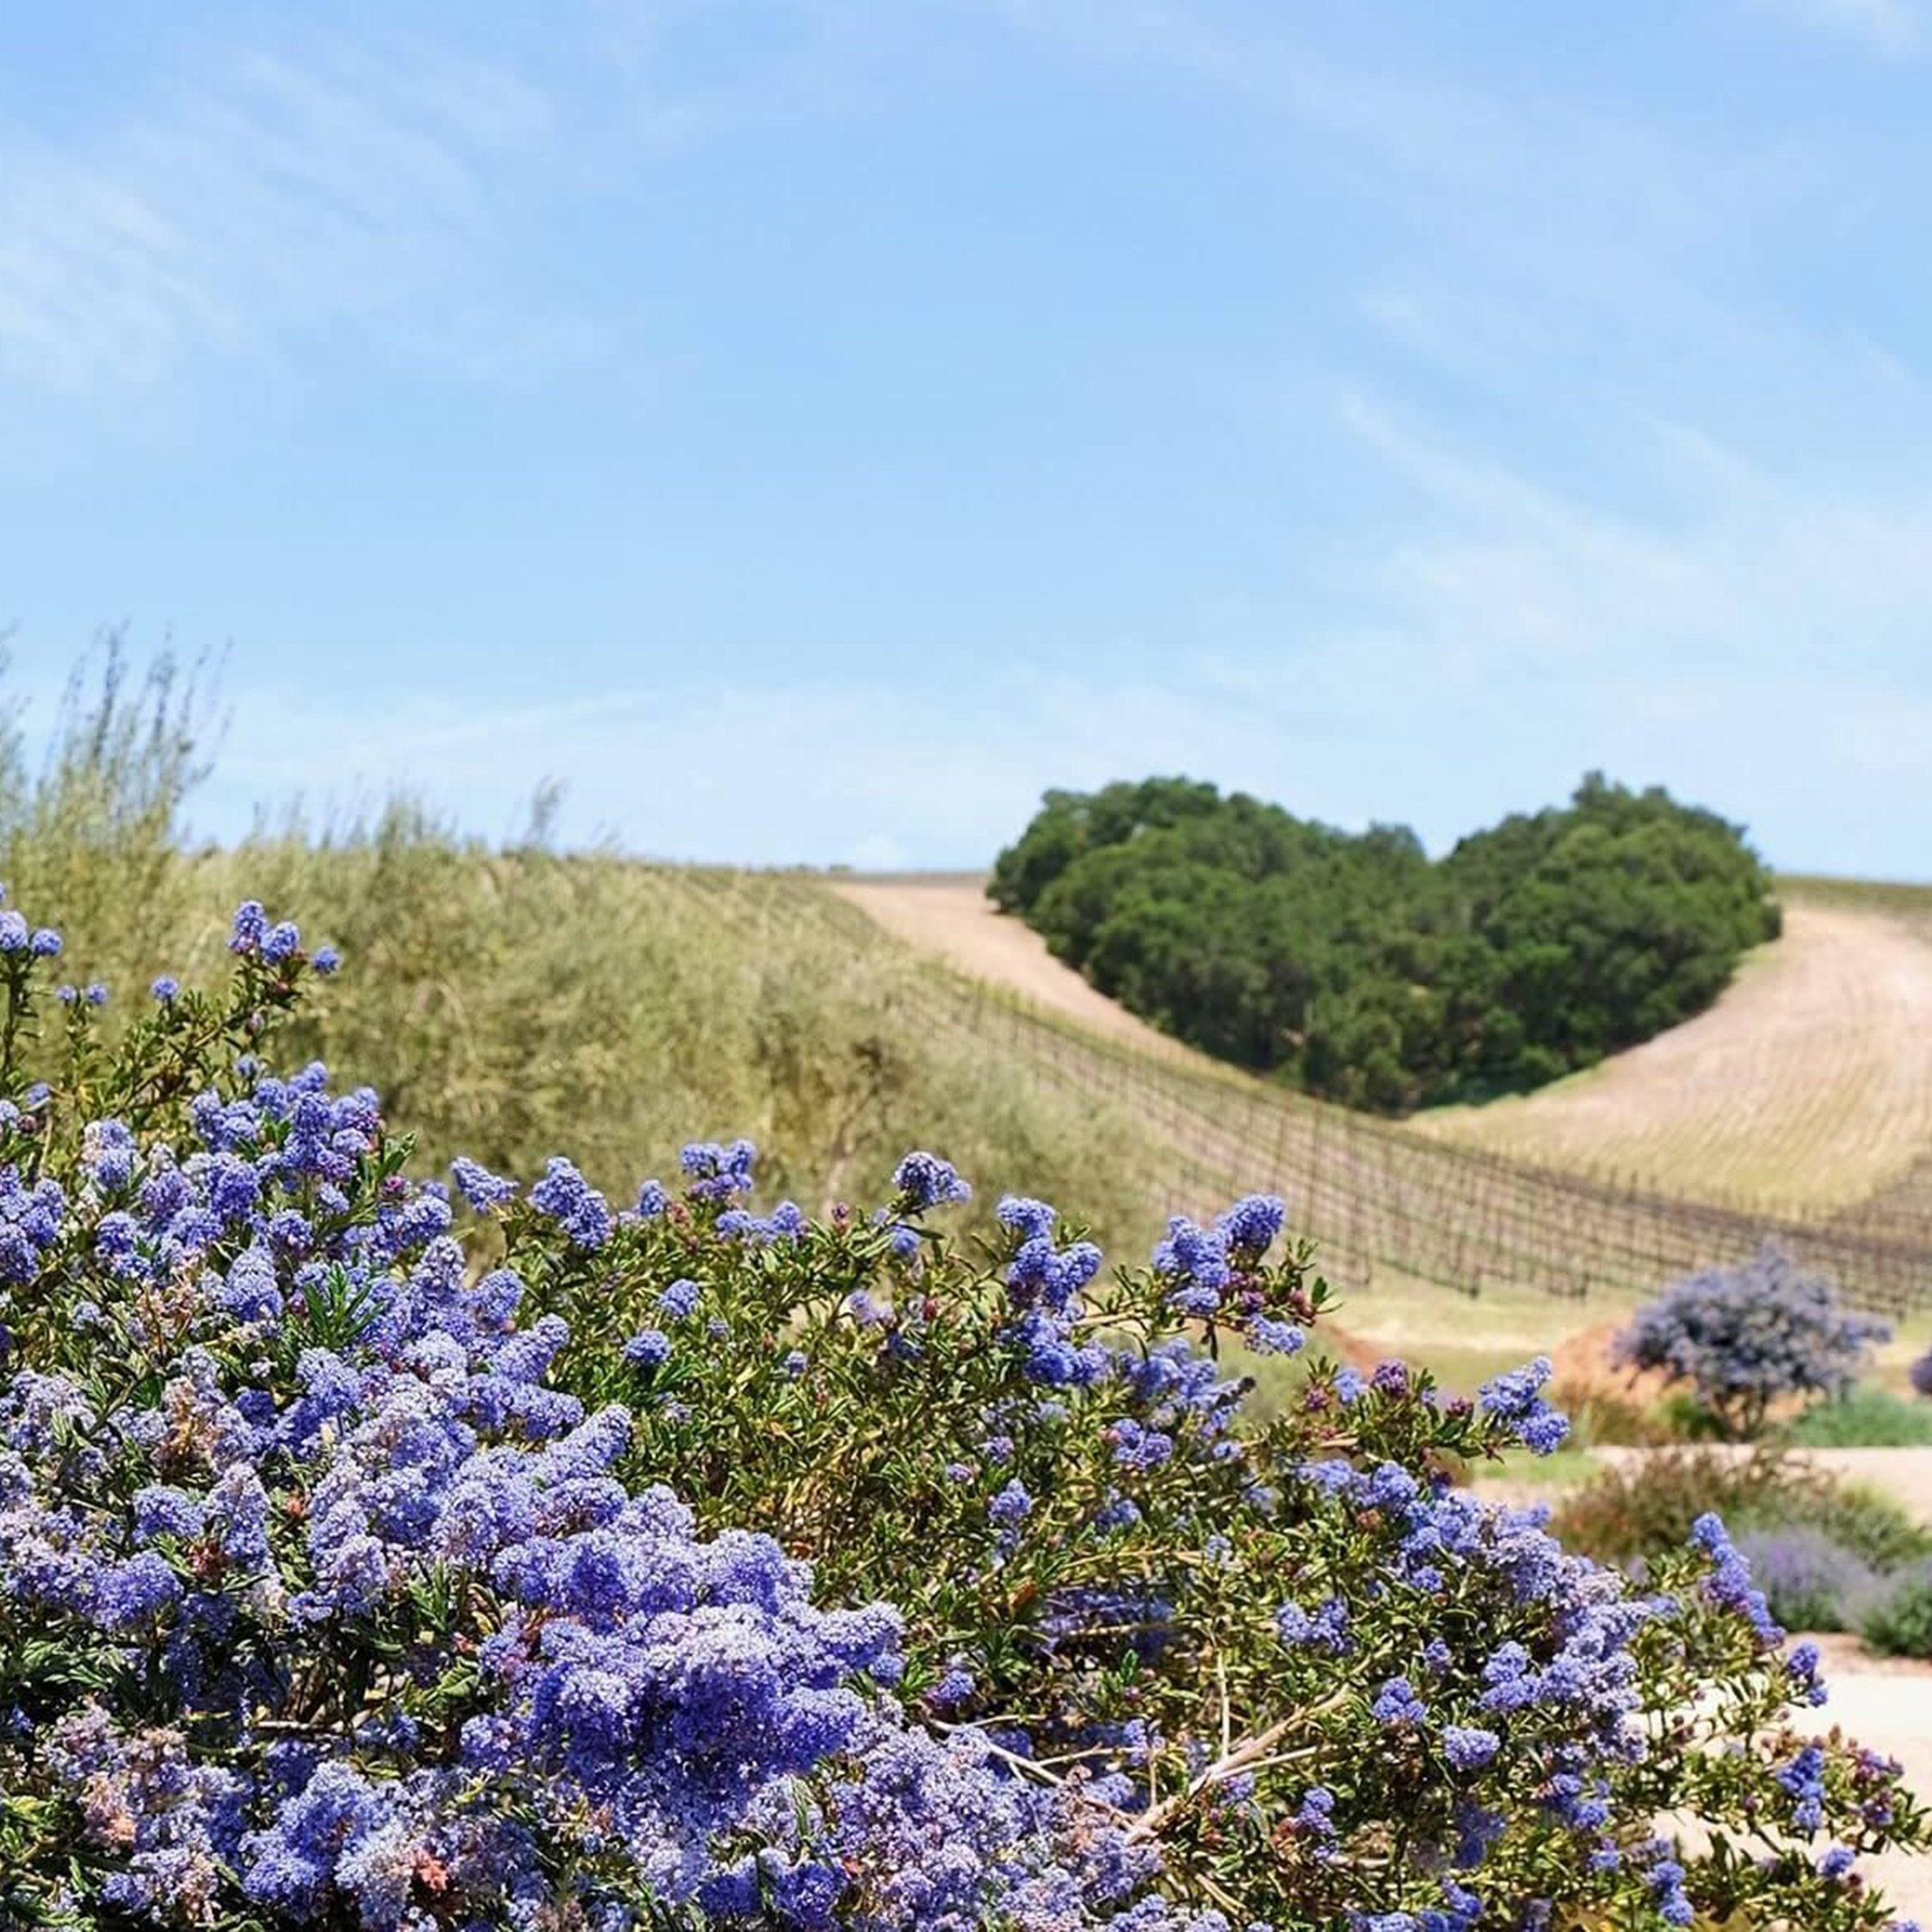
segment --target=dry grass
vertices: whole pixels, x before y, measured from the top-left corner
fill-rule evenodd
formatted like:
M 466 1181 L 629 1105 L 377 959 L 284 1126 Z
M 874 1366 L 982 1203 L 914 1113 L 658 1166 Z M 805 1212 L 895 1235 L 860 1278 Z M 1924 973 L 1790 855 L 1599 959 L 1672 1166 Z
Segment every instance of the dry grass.
M 179 811 L 198 771 L 199 700 L 162 665 L 144 682 L 110 651 L 101 674 L 75 684 L 45 774 L 28 772 L 0 702 L 0 877 L 33 920 L 65 932 L 64 972 L 110 986 L 108 1026 L 141 1006 L 156 973 L 201 979 L 223 974 L 231 909 L 250 896 L 342 947 L 347 964 L 275 1051 L 278 1059 L 325 1058 L 343 1080 L 377 1087 L 392 1121 L 416 1135 L 425 1166 L 463 1152 L 523 1177 L 565 1152 L 620 1199 L 647 1173 L 672 1170 L 683 1142 L 746 1134 L 761 1145 L 765 1186 L 809 1205 L 880 1200 L 900 1153 L 926 1145 L 955 1160 L 982 1188 L 983 1212 L 1008 1188 L 1054 1197 L 1126 1252 L 1142 1252 L 1157 1229 L 1162 1150 L 1121 1113 L 1046 1088 L 973 1040 L 932 1026 L 923 987 L 939 970 L 797 877 L 653 867 L 602 853 L 559 855 L 533 834 L 508 851 L 463 840 L 406 804 L 321 835 L 295 824 L 225 852 L 185 846 Z
M 1525 1097 L 1433 1113 L 1414 1123 L 1419 1130 L 1540 1162 L 1615 1169 L 1684 1194 L 1773 1200 L 1792 1207 L 1846 1206 L 1880 1190 L 1932 1147 L 1932 941 L 1879 908 L 1820 904 L 1799 895 L 1787 904 L 1786 936 L 1750 956 L 1731 987 L 1709 1011 L 1608 1062 Z

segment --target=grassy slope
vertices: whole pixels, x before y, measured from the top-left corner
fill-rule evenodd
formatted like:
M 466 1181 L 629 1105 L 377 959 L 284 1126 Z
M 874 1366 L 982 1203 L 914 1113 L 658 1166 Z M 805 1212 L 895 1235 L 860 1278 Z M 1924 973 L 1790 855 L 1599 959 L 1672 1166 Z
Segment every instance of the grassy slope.
M 347 1077 L 371 1082 L 436 1160 L 460 1150 L 527 1176 L 552 1151 L 569 1151 L 616 1194 L 670 1163 L 683 1139 L 747 1133 L 769 1150 L 766 1182 L 816 1206 L 834 1196 L 873 1199 L 904 1146 L 935 1145 L 981 1183 L 980 1213 L 1008 1186 L 1053 1197 L 1127 1251 L 1139 1250 L 1167 1207 L 1200 1213 L 1254 1185 L 1278 1188 L 1357 1301 L 1349 1321 L 1392 1353 L 1441 1325 L 1467 1373 L 1583 1324 L 1583 1308 L 1544 1293 L 1621 1295 L 1760 1231 L 1751 1218 L 1718 1238 L 1702 1217 L 1617 1195 L 1298 1100 L 1186 1053 L 1144 1052 L 1038 1009 L 1059 968 L 1041 950 L 1025 962 L 1030 1005 L 979 994 L 805 877 L 704 873 L 596 856 L 560 860 L 535 840 L 507 854 L 459 844 L 404 811 L 343 839 L 265 838 L 238 853 L 182 854 L 172 833 L 194 745 L 155 701 L 77 715 L 62 761 L 35 785 L 0 752 L 0 872 L 30 911 L 68 928 L 76 978 L 102 976 L 130 997 L 155 971 L 219 968 L 228 910 L 247 892 L 343 944 L 351 965 L 293 1050 L 320 1052 Z M 1482 1290 L 1481 1314 L 1441 1291 L 1443 1282 Z
M 1157 1108 L 1111 1105 L 1043 1077 L 1040 1043 L 978 1015 L 945 1026 L 951 979 L 810 879 L 463 848 L 404 812 L 363 836 L 322 846 L 293 838 L 180 857 L 66 853 L 47 843 L 14 850 L 22 897 L 66 930 L 75 976 L 105 978 L 124 1001 L 162 968 L 197 978 L 222 972 L 229 912 L 240 897 L 256 896 L 343 947 L 349 963 L 277 1059 L 325 1058 L 343 1077 L 373 1084 L 431 1162 L 460 1151 L 524 1176 L 564 1151 L 622 1199 L 645 1173 L 668 1170 L 684 1139 L 747 1133 L 764 1149 L 762 1198 L 877 1200 L 897 1155 L 913 1144 L 940 1148 L 979 1182 L 981 1213 L 1007 1188 L 1043 1194 L 1088 1220 L 1115 1253 L 1143 1255 L 1170 1208 L 1203 1212 L 1267 1176 L 1241 1147 L 1204 1173 Z M 1340 1317 L 1356 1359 L 1407 1354 L 1464 1389 L 1602 1317 L 1598 1307 L 1503 1287 L 1473 1310 L 1461 1298 L 1385 1267 Z M 1207 1064 L 1192 1077 L 1211 1099 L 1251 1086 Z M 1286 1393 L 1299 1379 L 1286 1364 L 1250 1364 Z
M 6 857 L 19 904 L 68 934 L 67 963 L 77 979 L 100 978 L 128 1001 L 161 970 L 201 978 L 224 971 L 228 914 L 247 895 L 341 947 L 349 963 L 276 1057 L 326 1059 L 343 1079 L 373 1085 L 431 1161 L 460 1151 L 527 1177 L 552 1153 L 568 1153 L 614 1194 L 628 1197 L 645 1174 L 670 1170 L 686 1140 L 748 1135 L 760 1145 L 768 1199 L 789 1193 L 816 1211 L 833 1200 L 880 1201 L 897 1157 L 915 1145 L 942 1151 L 979 1185 L 983 1210 L 1009 1188 L 1054 1198 L 1114 1242 L 1141 1251 L 1160 1225 L 1157 1146 L 1121 1113 L 1094 1109 L 1003 1065 L 974 1040 L 932 1028 L 922 985 L 936 970 L 904 944 L 853 923 L 834 899 L 795 879 L 462 846 L 404 812 L 333 845 L 281 837 L 235 851 L 173 856 L 125 844 L 106 852 L 15 837 Z

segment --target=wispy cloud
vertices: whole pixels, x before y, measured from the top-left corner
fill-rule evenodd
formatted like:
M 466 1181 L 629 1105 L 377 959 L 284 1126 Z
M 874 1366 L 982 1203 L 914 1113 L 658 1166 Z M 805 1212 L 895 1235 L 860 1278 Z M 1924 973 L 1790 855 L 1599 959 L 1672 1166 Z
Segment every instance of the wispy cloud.
M 598 638 L 526 688 L 595 690 L 582 704 L 462 701 L 371 592 L 349 661 L 380 667 L 381 709 L 274 687 L 316 639 L 273 636 L 281 586 L 313 562 L 305 526 L 250 613 L 228 756 L 205 809 L 230 830 L 261 800 L 377 794 L 400 776 L 478 830 L 508 830 L 545 776 L 567 776 L 573 834 L 620 825 L 641 849 L 719 858 L 983 860 L 1048 786 L 1185 768 L 1346 823 L 1404 816 L 1435 840 L 1559 791 L 1588 763 L 1674 786 L 1753 819 L 1779 860 L 1919 870 L 1932 717 L 1923 614 L 1932 608 L 1932 392 L 1916 276 L 1924 139 L 1865 55 L 1916 52 L 1923 0 L 1729 0 L 1687 35 L 1667 9 L 1632 27 L 1629 65 L 1609 82 L 1562 36 L 1478 62 L 1418 6 L 1404 28 L 1254 0 L 586 0 L 501 63 L 331 42 L 255 12 L 250 44 L 196 47 L 92 117 L 0 119 L 0 386 L 37 387 L 66 441 L 133 385 L 182 395 L 180 423 L 250 441 L 233 367 L 299 376 L 311 422 L 368 404 L 373 361 L 485 381 L 596 360 L 599 377 L 635 366 L 631 318 L 657 306 L 689 406 L 645 462 L 603 423 L 589 384 L 550 417 L 561 522 L 593 491 L 657 506 L 646 560 L 597 571 L 536 528 L 487 559 L 405 490 L 425 452 L 375 431 L 394 519 L 436 558 L 479 556 L 473 581 L 410 589 L 468 651 L 534 655 L 491 607 L 506 572 L 540 584 L 548 634 Z M 918 293 L 855 321 L 842 286 L 919 220 L 968 260 L 995 230 L 1057 266 L 1041 323 L 1075 319 L 1134 374 L 1084 367 L 1065 413 L 1015 408 L 1003 345 L 1035 288 L 997 287 L 929 410 L 892 388 L 893 351 L 939 327 Z M 910 435 L 936 470 L 954 452 L 985 591 L 929 649 L 953 683 L 941 694 L 877 675 L 882 636 L 914 657 L 937 599 L 892 502 L 836 527 L 799 491 L 746 490 L 769 436 L 791 464 L 899 471 Z M 1073 504 L 1144 556 L 1163 638 L 1106 661 L 1109 606 L 1027 573 Z M 1006 103 L 1082 162 L 983 187 L 959 141 L 1004 142 Z M 1199 494 L 1206 543 L 1145 514 L 1157 493 L 1110 489 L 1157 419 L 1163 469 Z M 531 244 L 561 228 L 602 250 L 583 312 L 553 299 Z M 1194 231 L 1171 260 L 1137 204 L 1151 152 Z M 1762 59 L 1754 83 L 1720 102 L 1661 57 L 1696 41 L 1713 65 Z M 970 497 L 995 442 L 1065 482 Z M 1812 114 L 1789 71 L 1829 31 L 1850 51 L 1805 62 L 1843 88 Z M 624 599 L 687 614 L 691 639 L 631 638 Z M 701 688 L 693 663 L 764 665 L 738 689 Z M 340 543 L 362 505 L 318 504 L 316 543 Z M 748 267 L 783 229 L 784 267 L 747 302 Z M 819 662 L 782 650 L 803 589 Z M 828 355 L 861 373 L 818 415 Z M 1064 676 L 1031 645 L 1065 614 Z M 868 229 L 868 197 L 885 176 L 905 194 Z M 985 115 L 938 113 L 983 88 Z
M 323 821 L 365 809 L 399 785 L 471 829 L 509 834 L 541 785 L 563 781 L 565 833 L 579 842 L 617 833 L 631 849 L 664 857 L 768 862 L 978 863 L 1010 837 L 1049 784 L 1090 784 L 1177 762 L 1266 790 L 1279 777 L 1281 723 L 1205 683 L 1192 692 L 1133 680 L 1097 691 L 1089 682 L 1043 671 L 1010 679 L 999 694 L 939 694 L 835 682 L 694 690 L 684 685 L 611 689 L 582 704 L 460 707 L 434 692 L 395 692 L 379 719 L 258 682 L 235 691 L 234 723 L 214 782 L 196 809 L 207 830 L 227 836 L 245 829 L 257 809 L 298 799 Z
M 1922 772 L 1932 757 L 1932 681 L 1924 675 L 1925 612 L 1932 607 L 1932 487 L 1767 469 L 1696 431 L 1655 423 L 1647 442 L 1657 488 L 1643 509 L 1608 505 L 1470 452 L 1358 395 L 1346 395 L 1340 410 L 1363 446 L 1421 498 L 1425 510 L 1379 565 L 1362 558 L 1355 583 L 1374 627 L 1324 640 L 1294 667 L 1304 681 L 1367 676 L 1392 706 L 1434 715 L 1441 732 L 1484 746 L 1491 778 L 1465 789 L 1478 816 L 1550 789 L 1587 763 L 1671 784 L 1750 818 L 1781 863 L 1829 865 L 1831 852 L 1863 851 L 1873 867 L 1922 876 L 1929 868 L 1913 833 Z
M 1678 664 L 1732 668 L 1745 675 L 1808 667 L 1849 681 L 1917 661 L 1932 596 L 1932 488 L 1855 483 L 1768 469 L 1691 428 L 1653 423 L 1646 443 L 1657 489 L 1646 511 L 1609 508 L 1526 476 L 1491 456 L 1463 454 L 1356 393 L 1341 398 L 1340 413 L 1363 445 L 1424 497 L 1435 515 L 1388 559 L 1383 582 L 1409 624 L 1435 638 L 1483 637 L 1497 657 L 1611 661 L 1639 646 L 1669 653 Z
M 1923 22 L 1913 0 L 1755 0 L 1761 9 L 1781 14 L 1792 20 L 1855 39 L 1887 56 L 1895 57 L 1917 52 L 1922 44 Z
M 903 114 L 910 98 L 930 89 L 957 51 L 952 5 L 909 7 L 869 0 L 593 0 L 594 45 L 614 81 L 628 129 L 651 148 L 678 147 L 759 130 L 873 113 Z
M 441 325 L 424 327 L 425 296 L 460 297 L 484 279 L 501 237 L 492 190 L 497 164 L 542 142 L 552 121 L 550 102 L 524 78 L 485 66 L 441 62 L 411 46 L 392 59 L 324 44 L 298 52 L 203 51 L 192 78 L 116 121 L 54 139 L 0 121 L 0 370 L 70 392 L 153 380 L 198 352 L 213 349 L 273 358 L 287 343 L 342 328 L 406 339 L 433 352 Z
M 1379 53 L 1335 50 L 1287 10 L 1131 0 L 1104 9 L 1070 0 L 1003 0 L 1002 15 L 1078 62 L 1206 90 L 1293 149 L 1289 167 L 1331 184 L 1338 204 L 1373 208 L 1357 247 L 1379 254 L 1359 296 L 1360 313 L 1387 338 L 1491 391 L 1522 392 L 1552 368 L 1584 400 L 1640 366 L 1653 383 L 1676 363 L 1692 382 L 1740 365 L 1776 362 L 1782 388 L 1793 360 L 1819 352 L 1793 306 L 1751 299 L 1756 269 L 1787 261 L 1793 238 L 1838 228 L 1871 208 L 1880 161 L 1852 134 L 1824 143 L 1785 117 L 1660 112 L 1639 94 L 1614 92 L 1558 61 L 1458 68 L 1423 45 L 1383 40 Z M 1870 15 L 1903 39 L 1917 19 L 1908 0 L 1796 0 L 1821 14 Z

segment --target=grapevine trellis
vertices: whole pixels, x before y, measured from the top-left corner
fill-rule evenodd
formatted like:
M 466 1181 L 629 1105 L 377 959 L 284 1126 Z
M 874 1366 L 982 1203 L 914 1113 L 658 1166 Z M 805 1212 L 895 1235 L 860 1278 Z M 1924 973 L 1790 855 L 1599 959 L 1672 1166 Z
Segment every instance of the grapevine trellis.
M 1528 1286 L 1563 1297 L 1642 1295 L 1698 1267 L 1742 1261 L 1772 1238 L 1835 1276 L 1852 1304 L 1897 1318 L 1915 1310 L 1932 1281 L 1932 1214 L 1891 1193 L 1835 1213 L 1689 1199 L 1637 1176 L 1570 1170 L 1424 1136 L 1396 1122 L 1355 1112 L 1178 1054 L 1170 1058 L 1109 1040 L 1018 997 L 935 966 L 908 971 L 892 994 L 919 1027 L 960 1035 L 1044 1084 L 1135 1120 L 1162 1150 L 1161 1168 L 1145 1176 L 1151 1199 L 1197 1213 L 1255 1188 L 1282 1194 L 1296 1230 L 1318 1242 L 1324 1273 L 1356 1289 L 1384 1273 L 1429 1281 L 1466 1293 Z M 862 946 L 880 942 L 869 916 L 805 880 L 760 876 L 757 892 L 743 891 L 743 874 L 688 873 L 718 917 L 755 927 L 779 920 L 838 918 Z

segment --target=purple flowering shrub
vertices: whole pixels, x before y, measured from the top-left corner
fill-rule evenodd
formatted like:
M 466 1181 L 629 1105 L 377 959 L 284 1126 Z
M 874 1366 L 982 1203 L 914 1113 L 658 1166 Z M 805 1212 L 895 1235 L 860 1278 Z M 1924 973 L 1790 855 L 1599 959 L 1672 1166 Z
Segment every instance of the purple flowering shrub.
M 1819 1632 L 1855 1630 L 1883 1587 L 1879 1571 L 1821 1529 L 1804 1524 L 1739 1529 L 1737 1540 L 1774 1616 L 1789 1629 Z
M 1787 1249 L 1768 1240 L 1749 1263 L 1708 1268 L 1676 1282 L 1639 1312 L 1618 1343 L 1619 1360 L 1638 1369 L 1661 1371 L 1670 1382 L 1685 1384 L 1731 1440 L 1750 1440 L 1762 1429 L 1768 1405 L 1783 1396 L 1841 1395 L 1856 1379 L 1871 1346 L 1890 1336 L 1886 1324 L 1845 1308 L 1829 1278 L 1805 1272 Z
M 750 1146 L 700 1145 L 622 1212 L 563 1159 L 525 1186 L 459 1162 L 452 1190 L 414 1179 L 373 1094 L 266 1071 L 262 1049 L 324 957 L 250 904 L 237 917 L 233 982 L 219 997 L 157 980 L 145 1015 L 110 1037 L 111 1008 L 42 997 L 53 947 L 0 932 L 0 1923 L 102 1932 L 159 1924 L 239 1932 L 608 1932 L 663 1926 L 1216 1932 L 1262 1927 L 1454 1932 L 1489 1926 L 1689 1924 L 1695 1914 L 1849 1932 L 1890 1923 L 1851 1872 L 1855 1854 L 1923 1836 L 1894 1768 L 1846 1744 L 1802 1744 L 1786 1720 L 1823 1695 L 1813 1653 L 1791 1652 L 1715 1517 L 1635 1586 L 1450 1482 L 1455 1466 L 1562 1439 L 1539 1363 L 1455 1402 L 1396 1363 L 1367 1378 L 1318 1361 L 1294 1411 L 1251 1423 L 1235 1349 L 1299 1351 L 1330 1299 L 1273 1201 L 1251 1198 L 1208 1227 L 1177 1220 L 1147 1268 L 1116 1269 L 1042 1202 L 1004 1201 L 995 1240 L 962 1248 L 933 1221 L 966 1187 L 942 1159 L 908 1155 L 877 1213 L 754 1210 Z M 1663 1815 L 1698 1824 L 1684 1847 L 1656 1836 Z
M 1915 1392 L 1922 1396 L 1932 1396 L 1932 1350 L 1915 1358 L 1909 1369 L 1909 1377 Z

